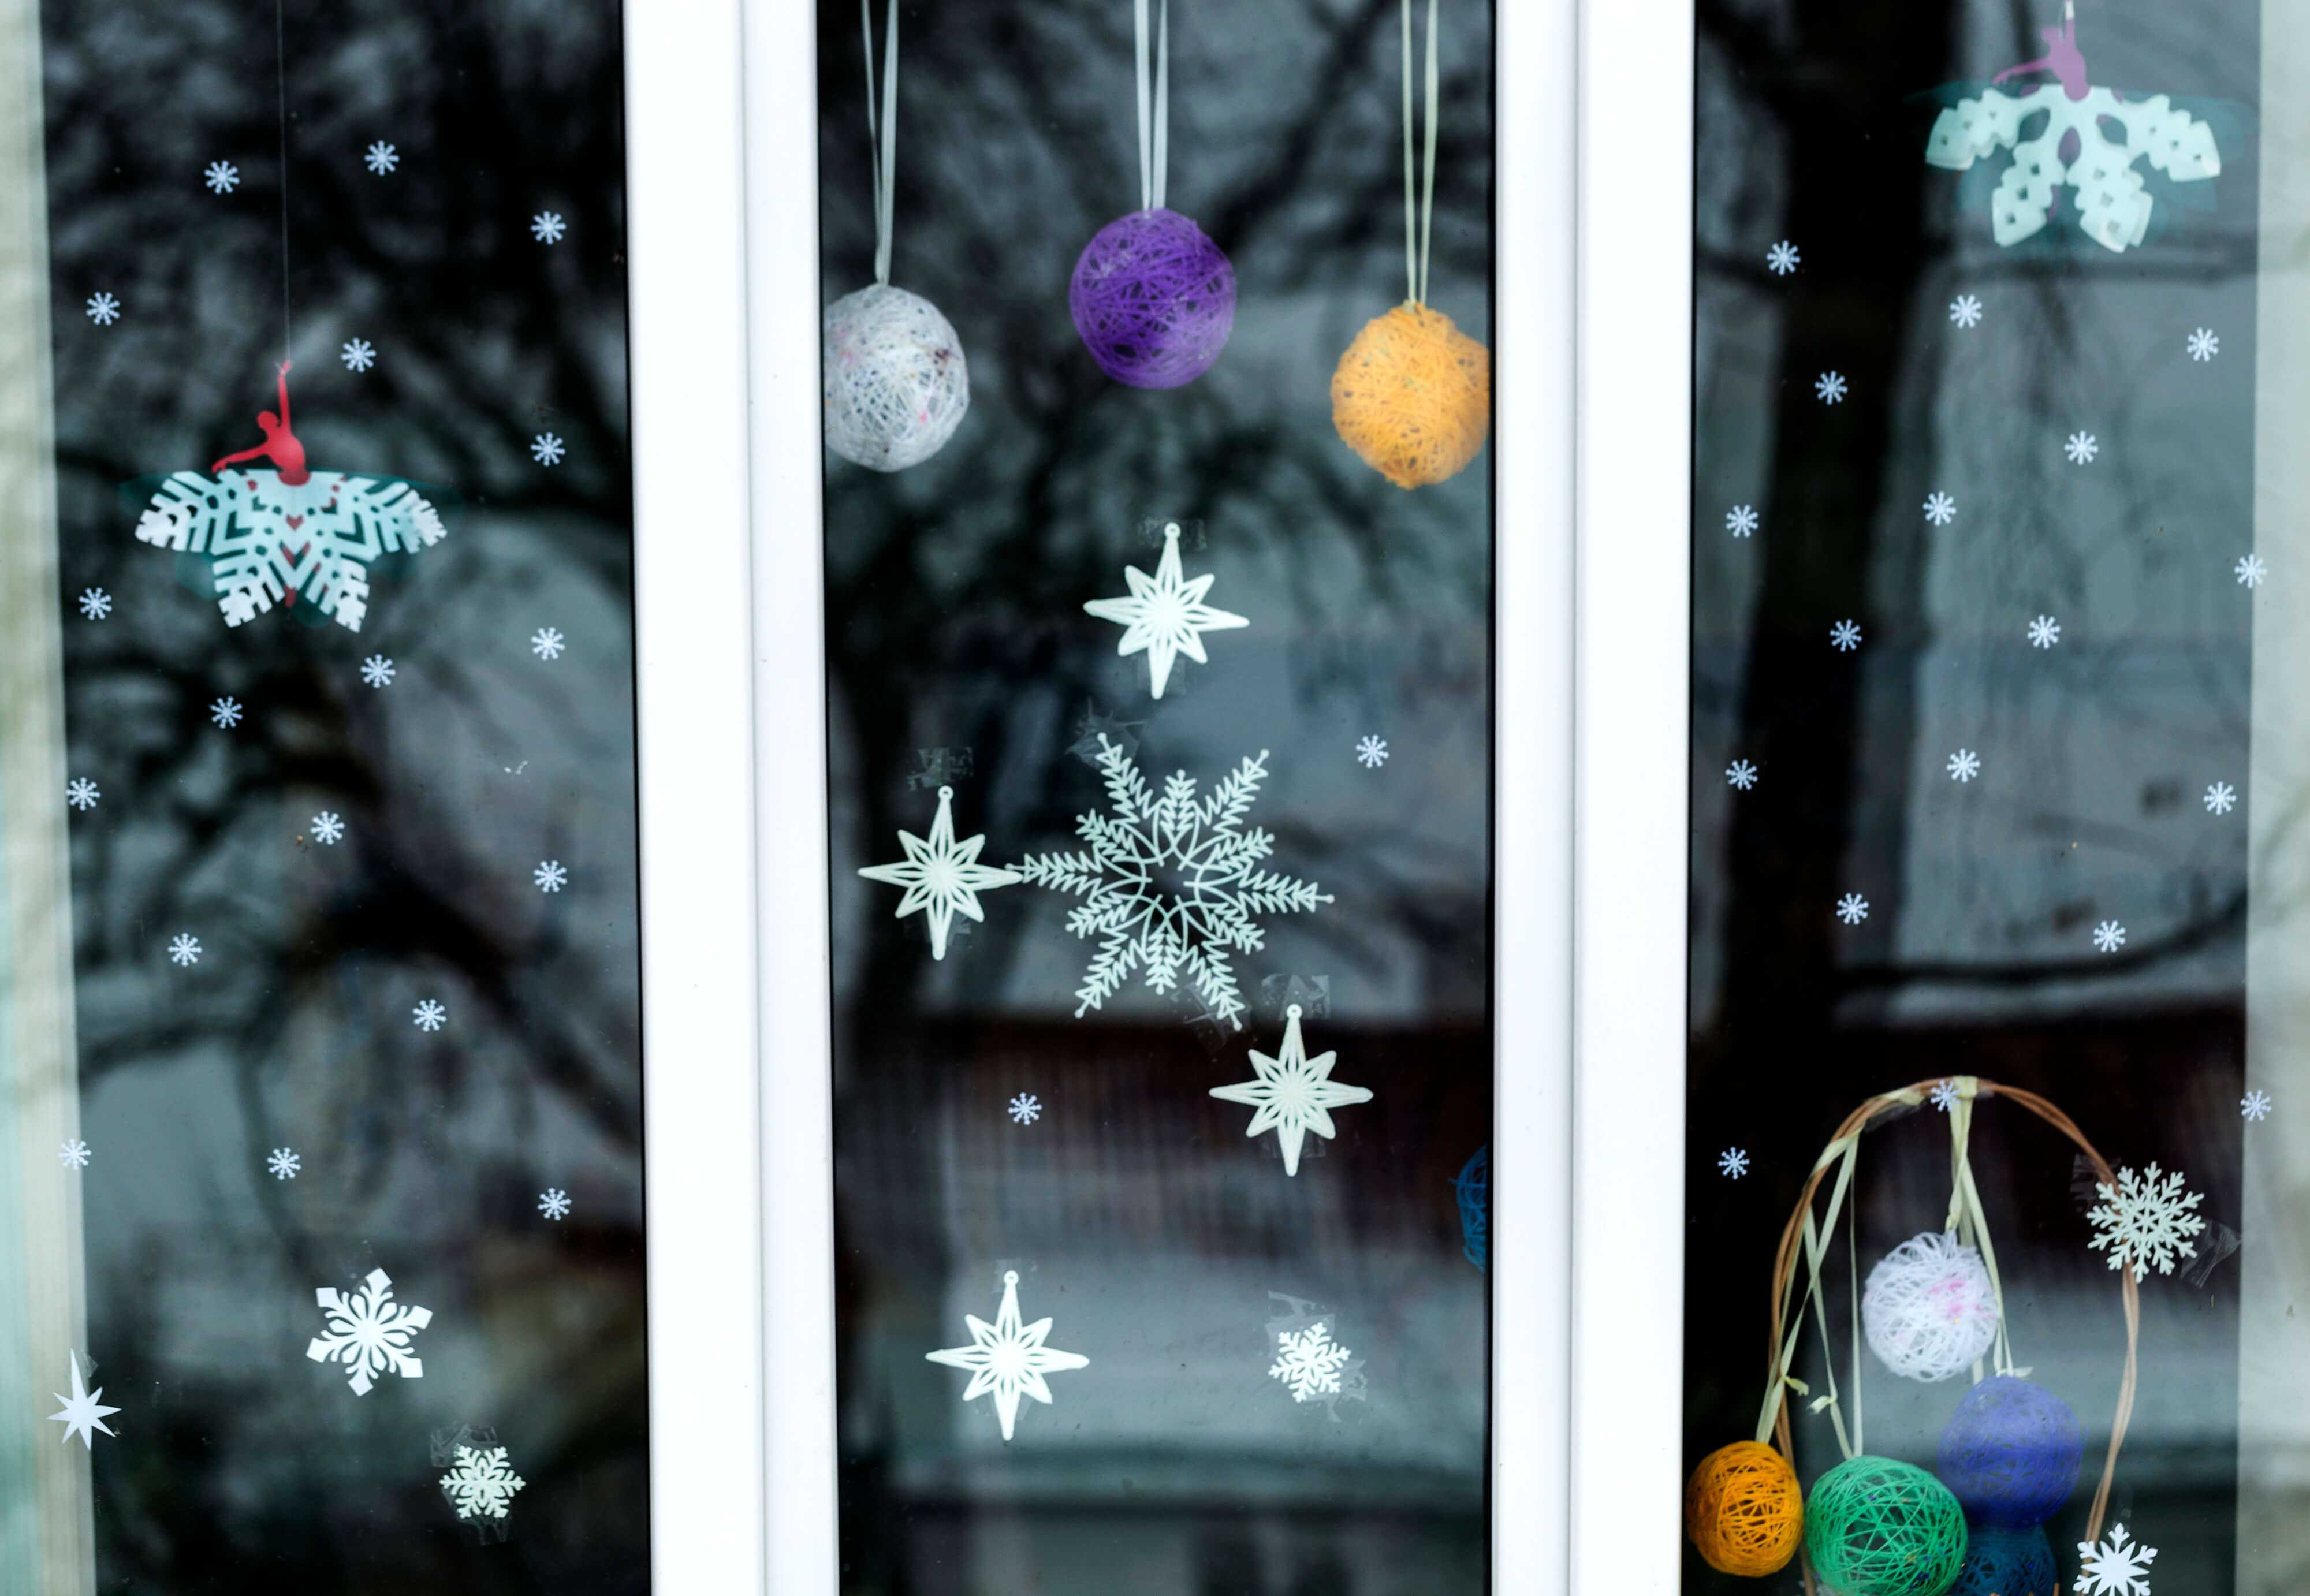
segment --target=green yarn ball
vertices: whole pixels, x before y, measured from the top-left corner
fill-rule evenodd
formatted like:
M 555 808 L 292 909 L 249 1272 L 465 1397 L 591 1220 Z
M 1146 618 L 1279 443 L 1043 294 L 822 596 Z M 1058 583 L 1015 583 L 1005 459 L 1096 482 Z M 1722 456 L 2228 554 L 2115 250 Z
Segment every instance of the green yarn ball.
M 1898 1461 L 1863 1455 L 1838 1464 L 1816 1480 L 1805 1507 L 1805 1543 L 1809 1557 L 1824 1583 L 1839 1596 L 1944 1596 L 1959 1574 L 1967 1548 L 1967 1531 L 1961 1507 L 1953 1494 L 1927 1470 Z

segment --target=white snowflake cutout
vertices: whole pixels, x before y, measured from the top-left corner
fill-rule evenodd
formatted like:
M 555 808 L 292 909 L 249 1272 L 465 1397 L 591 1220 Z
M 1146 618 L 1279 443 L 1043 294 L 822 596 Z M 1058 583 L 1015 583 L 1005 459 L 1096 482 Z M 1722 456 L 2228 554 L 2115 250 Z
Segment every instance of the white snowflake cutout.
M 1182 654 L 1202 664 L 1209 662 L 1201 639 L 1204 631 L 1245 628 L 1250 624 L 1247 618 L 1214 608 L 1203 600 L 1215 577 L 1210 572 L 1187 580 L 1183 577 L 1178 549 L 1179 525 L 1174 521 L 1164 527 L 1164 547 L 1153 579 L 1132 565 L 1125 568 L 1128 596 L 1087 602 L 1083 609 L 1091 615 L 1125 627 L 1116 649 L 1120 656 L 1145 651 L 1149 657 L 1152 697 L 1161 699 L 1177 657 Z
M 508 1449 L 501 1446 L 482 1449 L 460 1445 L 456 1448 L 453 1467 L 440 1478 L 439 1484 L 461 1520 L 478 1516 L 504 1519 L 511 1499 L 526 1483 L 509 1468 Z
M 2095 1233 L 2089 1250 L 2106 1251 L 2112 1271 L 2131 1265 L 2137 1281 L 2144 1279 L 2151 1268 L 2169 1276 L 2179 1258 L 2196 1256 L 2195 1244 L 2187 1239 L 2205 1230 L 2206 1221 L 2194 1211 L 2202 1201 L 2202 1193 L 2189 1191 L 2180 1170 L 2162 1175 L 2158 1164 L 2153 1161 L 2143 1176 L 2128 1167 L 2118 1169 L 2116 1187 L 2097 1182 L 2096 1189 L 2100 1200 L 2087 1215 Z
M 1013 1271 L 1003 1273 L 1003 1292 L 997 1320 L 992 1325 L 972 1314 L 964 1315 L 972 1345 L 928 1352 L 927 1360 L 970 1372 L 972 1377 L 960 1400 L 967 1402 L 992 1392 L 1003 1441 L 1012 1439 L 1019 1402 L 1022 1395 L 1046 1405 L 1054 1401 L 1045 1374 L 1088 1367 L 1090 1359 L 1081 1355 L 1049 1348 L 1044 1344 L 1054 1322 L 1049 1316 L 1029 1324 L 1022 1323 L 1017 1295 L 1018 1274 Z
M 410 1352 L 414 1335 L 430 1323 L 430 1309 L 395 1303 L 390 1278 L 380 1269 L 371 1270 L 359 1293 L 347 1295 L 332 1287 L 317 1288 L 316 1301 L 327 1316 L 325 1333 L 309 1340 L 307 1357 L 317 1362 L 341 1362 L 352 1371 L 347 1383 L 356 1395 L 366 1395 L 373 1386 L 375 1376 L 390 1372 L 412 1380 L 423 1376 L 422 1362 Z
M 1252 1081 L 1210 1089 L 1210 1096 L 1255 1108 L 1246 1136 L 1255 1137 L 1270 1129 L 1276 1132 L 1288 1177 L 1295 1175 L 1305 1136 L 1310 1131 L 1328 1140 L 1336 1136 L 1329 1108 L 1370 1102 L 1375 1095 L 1368 1089 L 1330 1080 L 1337 1054 L 1329 1051 L 1311 1060 L 1306 1055 L 1300 1027 L 1301 1007 L 1295 1003 L 1286 1009 L 1286 1030 L 1279 1055 L 1271 1057 L 1253 1049 L 1249 1054 L 1256 1078 Z
M 906 889 L 894 917 L 903 918 L 926 909 L 934 959 L 943 959 L 954 914 L 959 913 L 977 923 L 985 920 L 977 892 L 1014 884 L 1023 878 L 1018 872 L 977 862 L 985 841 L 983 833 L 960 841 L 955 838 L 951 812 L 952 787 L 942 785 L 930 837 L 925 839 L 901 829 L 898 835 L 905 857 L 901 862 L 861 868 L 858 873 L 865 878 Z
M 1351 1350 L 1332 1341 L 1328 1324 L 1319 1322 L 1302 1332 L 1277 1331 L 1277 1355 L 1268 1372 L 1269 1376 L 1285 1383 L 1297 1403 L 1304 1403 L 1313 1397 L 1340 1394 L 1342 1387 L 1342 1372 L 1352 1356 Z
M 2102 1543 L 2078 1542 L 2081 1566 L 2077 1589 L 2078 1596 L 2151 1596 L 2148 1568 L 2158 1554 L 2156 1549 L 2131 1540 L 2123 1524 L 2115 1525 Z

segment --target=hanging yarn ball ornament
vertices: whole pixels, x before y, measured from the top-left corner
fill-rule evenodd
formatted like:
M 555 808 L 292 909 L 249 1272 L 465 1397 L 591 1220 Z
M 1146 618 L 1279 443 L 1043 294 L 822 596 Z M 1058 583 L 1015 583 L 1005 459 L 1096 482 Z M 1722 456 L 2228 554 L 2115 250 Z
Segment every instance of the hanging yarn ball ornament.
M 1342 357 L 1332 379 L 1334 428 L 1343 441 L 1391 482 L 1406 490 L 1444 481 L 1465 467 L 1488 439 L 1490 417 L 1489 357 L 1485 346 L 1459 331 L 1449 317 L 1425 306 L 1407 302 L 1367 323 Z
M 1819 1577 L 1838 1596 L 1944 1596 L 1957 1579 L 1967 1548 L 1967 1528 L 1955 1496 L 1924 1469 L 1886 1458 L 1863 1455 L 1837 1465 L 1816 1480 L 1805 1510 L 1804 1546 Z
M 1718 1572 L 1758 1578 L 1776 1573 L 1788 1564 L 1803 1536 L 1804 1510 L 1802 1488 L 1791 1464 L 1773 1447 L 1753 1441 L 1739 1441 L 1717 1449 L 1701 1461 L 1688 1483 L 1685 1497 L 1686 1531 L 1704 1560 Z
M 2064 1506 L 2075 1488 L 2083 1459 L 2084 1432 L 2077 1415 L 2064 1401 L 2036 1382 L 2004 1375 L 1979 1382 L 1960 1400 L 1940 1440 L 1936 1471 L 1976 1522 L 2016 1528 L 2040 1525 Z
M 825 437 L 828 447 L 843 458 L 877 471 L 896 473 L 934 455 L 956 432 L 969 405 L 968 378 L 964 353 L 953 326 L 930 301 L 902 289 L 875 283 L 847 295 L 828 307 L 823 318 L 822 372 Z
M 2057 1572 L 2053 1551 L 2042 1527 L 2016 1528 L 1971 1525 L 1964 1564 L 1948 1596 L 2056 1596 Z
M 2000 1317 L 1994 1291 L 1979 1252 L 1943 1232 L 1925 1232 L 1906 1241 L 1879 1262 L 1867 1277 L 1862 1305 L 1863 1328 L 1870 1348 L 1890 1372 L 1918 1382 L 1935 1383 L 1958 1375 L 1987 1352 L 1996 1338 Z
M 1193 221 L 1168 209 L 1155 208 L 1123 215 L 1099 230 L 1084 248 L 1074 268 L 1068 296 L 1078 334 L 1101 369 L 1114 380 L 1135 387 L 1168 390 L 1194 381 L 1215 363 L 1231 332 L 1236 303 L 1235 273 L 1227 257 Z

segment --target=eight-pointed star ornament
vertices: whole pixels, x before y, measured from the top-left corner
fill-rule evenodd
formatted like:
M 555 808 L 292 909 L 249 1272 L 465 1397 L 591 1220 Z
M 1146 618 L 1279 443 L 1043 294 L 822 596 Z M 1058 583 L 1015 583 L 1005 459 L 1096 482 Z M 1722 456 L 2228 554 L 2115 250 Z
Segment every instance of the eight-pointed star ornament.
M 952 917 L 957 911 L 979 923 L 985 919 L 977 891 L 1014 884 L 1022 878 L 1010 870 L 977 863 L 985 840 L 983 834 L 956 842 L 951 815 L 952 787 L 941 786 L 935 818 L 927 841 L 902 829 L 898 834 L 906 856 L 903 862 L 860 868 L 861 876 L 907 889 L 895 915 L 902 918 L 927 907 L 934 958 L 943 959 Z
M 83 1441 L 84 1447 L 92 1450 L 92 1432 L 100 1431 L 111 1436 L 117 1434 L 103 1422 L 103 1417 L 121 1411 L 117 1407 L 101 1404 L 102 1387 L 91 1392 L 88 1390 L 74 1351 L 71 1355 L 71 1397 L 56 1392 L 56 1399 L 65 1405 L 63 1410 L 50 1416 L 51 1421 L 62 1422 L 66 1427 L 60 1439 L 67 1442 L 76 1435 Z
M 1022 1323 L 1017 1296 L 1018 1273 L 1012 1270 L 1003 1274 L 1003 1293 L 996 1322 L 992 1325 L 970 1314 L 964 1316 L 973 1341 L 970 1346 L 931 1351 L 927 1360 L 969 1371 L 973 1376 L 960 1397 L 965 1403 L 992 1391 L 1004 1442 L 1012 1439 L 1019 1402 L 1022 1394 L 1048 1406 L 1053 1401 L 1045 1373 L 1085 1368 L 1090 1360 L 1081 1355 L 1044 1346 L 1054 1321 L 1048 1316 L 1029 1324 Z
M 1286 1010 L 1287 1025 L 1280 1056 L 1271 1057 L 1252 1049 L 1250 1056 L 1257 1080 L 1209 1089 L 1212 1097 L 1252 1106 L 1256 1110 L 1246 1132 L 1247 1138 L 1275 1129 L 1288 1175 L 1295 1175 L 1305 1134 L 1309 1131 L 1329 1140 L 1336 1135 L 1329 1108 L 1372 1101 L 1374 1094 L 1368 1089 L 1334 1082 L 1330 1078 L 1337 1054 L 1329 1051 L 1311 1060 L 1306 1054 L 1300 1029 L 1301 1007 L 1294 1003 Z
M 1177 655 L 1183 654 L 1200 664 L 1209 663 L 1200 637 L 1203 631 L 1245 628 L 1250 623 L 1246 617 L 1216 609 L 1203 601 L 1215 576 L 1208 572 L 1188 580 L 1183 577 L 1178 549 L 1180 526 L 1174 521 L 1164 527 L 1164 548 L 1153 579 L 1133 566 L 1125 568 L 1129 596 L 1088 601 L 1083 607 L 1089 614 L 1125 627 L 1116 652 L 1125 656 L 1144 651 L 1149 655 L 1152 697 L 1161 699 Z

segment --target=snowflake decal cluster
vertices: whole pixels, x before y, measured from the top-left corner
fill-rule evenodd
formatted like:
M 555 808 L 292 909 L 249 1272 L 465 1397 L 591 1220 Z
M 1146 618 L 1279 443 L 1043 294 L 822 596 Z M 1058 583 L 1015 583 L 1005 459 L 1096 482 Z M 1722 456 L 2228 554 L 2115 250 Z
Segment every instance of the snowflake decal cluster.
M 389 1373 L 411 1379 L 422 1377 L 422 1362 L 410 1351 L 415 1334 L 431 1323 L 430 1309 L 395 1302 L 390 1277 L 381 1269 L 370 1271 L 359 1292 L 348 1295 L 333 1287 L 317 1288 L 315 1298 L 327 1318 L 325 1333 L 310 1340 L 306 1355 L 313 1361 L 343 1363 L 351 1372 L 347 1383 L 356 1395 L 367 1395 L 378 1376 Z
M 2127 1167 L 2118 1169 L 2116 1185 L 2096 1184 L 2100 1201 L 2088 1211 L 2095 1233 L 2089 1248 L 2107 1253 L 2110 1270 L 2131 1267 L 2138 1282 L 2152 1269 L 2170 1276 L 2178 1259 L 2197 1255 L 2192 1237 L 2205 1231 L 2205 1220 L 2196 1213 L 2203 1194 L 2187 1190 L 2182 1172 L 2163 1173 L 2154 1160 L 2142 1175 Z
M 1312 1398 L 1342 1393 L 1343 1371 L 1353 1354 L 1350 1349 L 1333 1343 L 1328 1325 L 1319 1322 L 1302 1332 L 1278 1331 L 1276 1359 L 1268 1371 L 1270 1376 L 1287 1384 L 1295 1402 L 1304 1403 Z

